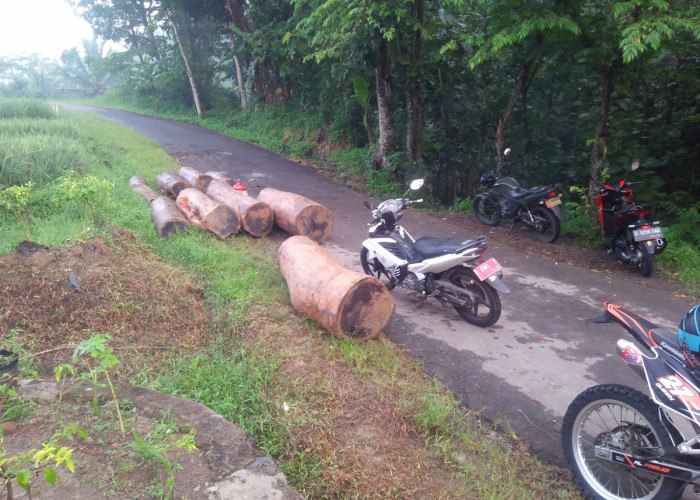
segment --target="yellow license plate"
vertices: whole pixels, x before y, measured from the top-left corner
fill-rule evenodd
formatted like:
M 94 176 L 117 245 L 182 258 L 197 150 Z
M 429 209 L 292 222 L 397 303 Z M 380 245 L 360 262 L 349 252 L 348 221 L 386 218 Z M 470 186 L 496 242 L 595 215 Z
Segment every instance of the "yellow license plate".
M 560 197 L 557 196 L 546 200 L 545 205 L 546 203 L 547 208 L 551 208 L 555 206 L 559 205 L 562 203 Z

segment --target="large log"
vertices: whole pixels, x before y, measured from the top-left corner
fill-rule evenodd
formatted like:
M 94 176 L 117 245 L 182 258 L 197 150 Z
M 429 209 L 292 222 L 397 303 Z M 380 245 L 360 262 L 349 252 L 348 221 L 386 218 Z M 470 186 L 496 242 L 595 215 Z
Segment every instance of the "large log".
M 176 172 L 172 170 L 168 170 L 160 173 L 156 176 L 156 183 L 164 194 L 171 197 L 176 198 L 183 189 L 189 188 L 192 186 L 186 181 Z
M 227 206 L 236 212 L 240 219 L 243 229 L 253 236 L 258 237 L 266 236 L 271 232 L 274 222 L 274 215 L 272 209 L 265 203 L 238 191 L 224 181 L 213 179 L 206 190 L 206 194 L 214 200 L 219 202 Z
M 198 190 L 193 188 L 186 188 L 180 192 L 176 200 L 177 206 L 193 224 L 203 229 L 211 232 L 221 239 L 225 238 L 237 232 L 240 228 L 240 220 L 237 214 L 230 208 L 220 203 L 213 200 L 205 194 Z
M 235 184 L 237 180 L 227 172 L 219 171 L 209 171 L 205 173 L 213 179 L 225 182 L 231 186 Z
M 366 340 L 377 336 L 388 322 L 393 308 L 393 299 L 386 287 L 377 279 L 346 268 L 329 256 L 321 247 L 306 236 L 292 236 L 281 245 L 278 254 L 280 269 L 287 283 L 292 303 L 295 308 L 311 317 L 336 336 L 356 340 Z
M 196 169 L 188 166 L 182 166 L 178 172 L 179 175 L 191 186 L 205 193 L 207 187 L 213 178 L 208 174 L 203 173 Z
M 325 207 L 314 201 L 297 194 L 278 190 L 273 188 L 265 188 L 258 194 L 258 199 L 268 204 L 273 209 L 276 225 L 293 235 L 304 235 L 319 243 L 325 240 L 330 234 L 334 221 L 333 213 Z
M 159 196 L 152 200 L 150 205 L 151 209 L 151 214 L 159 236 L 166 238 L 177 232 L 186 231 L 189 227 L 188 221 L 183 215 L 172 200 L 164 196 Z
M 161 196 L 158 192 L 149 187 L 146 181 L 143 177 L 137 176 L 132 176 L 129 181 L 129 185 L 139 194 L 148 201 L 149 205 L 155 199 Z

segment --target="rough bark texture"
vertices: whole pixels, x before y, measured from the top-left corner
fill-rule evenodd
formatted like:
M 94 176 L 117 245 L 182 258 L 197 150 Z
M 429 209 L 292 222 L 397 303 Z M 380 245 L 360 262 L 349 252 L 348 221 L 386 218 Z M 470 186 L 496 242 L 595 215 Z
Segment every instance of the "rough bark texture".
M 188 166 L 183 166 L 185 167 L 181 167 L 178 173 L 189 185 L 201 191 L 205 192 L 208 186 L 212 179 L 210 175 L 203 173 L 196 169 Z
M 286 240 L 280 247 L 278 254 L 280 269 L 288 285 L 291 300 L 294 307 L 314 319 L 325 328 L 338 337 L 361 341 L 376 337 L 386 325 L 393 310 L 393 300 L 390 293 L 382 283 L 377 279 L 346 268 L 332 258 L 317 244 L 306 236 L 293 236 Z
M 274 213 L 268 204 L 240 192 L 235 189 L 229 184 L 223 181 L 214 179 L 209 184 L 206 194 L 214 200 L 227 206 L 236 212 L 240 219 L 243 229 L 252 236 L 259 237 L 267 236 L 271 231 L 274 224 Z
M 377 100 L 377 106 L 379 130 L 379 139 L 377 149 L 373 159 L 373 170 L 376 171 L 390 165 L 388 154 L 396 150 L 396 134 L 393 121 L 394 110 L 389 51 L 387 42 L 382 38 L 377 43 L 377 48 L 379 61 L 375 69 L 375 73 Z
M 193 98 L 198 118 L 202 118 L 202 107 L 200 102 L 199 93 L 194 76 L 194 74 L 188 57 L 187 56 L 180 38 L 177 26 L 172 16 L 168 15 L 168 18 L 172 26 L 176 41 L 185 65 L 186 71 L 190 85 Z
M 600 70 L 600 75 L 602 80 L 601 99 L 596 125 L 594 142 L 591 154 L 590 165 L 590 176 L 588 193 L 589 209 L 589 219 L 592 228 L 600 227 L 595 201 L 598 190 L 602 183 L 602 173 L 605 156 L 607 150 L 608 128 L 607 124 L 609 117 L 611 100 L 614 84 L 614 71 L 613 66 Z
M 156 176 L 156 183 L 164 194 L 171 197 L 176 198 L 183 189 L 189 188 L 192 186 L 186 181 L 175 171 L 170 170 L 161 173 Z
M 188 221 L 183 215 L 172 200 L 164 196 L 159 196 L 150 203 L 152 217 L 159 236 L 166 238 L 177 232 L 186 231 L 189 227 Z
M 271 188 L 265 188 L 258 194 L 258 199 L 266 203 L 272 208 L 276 225 L 293 235 L 304 235 L 317 242 L 322 242 L 330 235 L 334 221 L 334 216 L 332 212 L 323 206 L 311 200 L 300 195 Z
M 218 238 L 225 238 L 237 232 L 240 228 L 240 220 L 237 214 L 230 208 L 220 203 L 213 200 L 205 194 L 198 190 L 193 188 L 188 188 L 181 191 L 177 198 L 177 206 L 193 224 L 216 235 Z
M 412 3 L 413 15 L 416 25 L 409 33 L 408 48 L 407 48 L 409 64 L 408 74 L 409 76 L 406 88 L 406 157 L 411 162 L 421 163 L 422 157 L 423 95 L 422 83 L 423 77 L 421 58 L 422 46 L 422 28 L 424 21 L 424 0 L 417 0 Z
M 226 172 L 220 171 L 209 171 L 205 173 L 213 179 L 217 180 L 222 181 L 232 186 L 236 183 L 236 179 Z
M 143 177 L 137 176 L 132 176 L 129 181 L 129 185 L 139 194 L 148 201 L 149 204 L 155 199 L 162 195 L 157 192 L 149 187 L 146 181 Z

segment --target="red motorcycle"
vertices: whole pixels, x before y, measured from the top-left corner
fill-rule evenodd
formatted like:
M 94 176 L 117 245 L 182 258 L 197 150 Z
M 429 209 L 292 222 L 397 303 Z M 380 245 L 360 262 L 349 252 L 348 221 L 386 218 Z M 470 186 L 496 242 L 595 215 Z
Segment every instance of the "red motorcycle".
M 650 224 L 645 218 L 650 212 L 650 207 L 646 205 L 637 205 L 631 200 L 632 194 L 631 186 L 639 183 L 622 180 L 616 185 L 605 185 L 600 189 L 596 199 L 600 223 L 604 233 L 606 246 L 608 250 L 605 256 L 614 255 L 623 263 L 635 265 L 642 276 L 647 277 L 651 275 L 653 270 L 653 256 L 662 253 L 668 243 L 657 220 Z

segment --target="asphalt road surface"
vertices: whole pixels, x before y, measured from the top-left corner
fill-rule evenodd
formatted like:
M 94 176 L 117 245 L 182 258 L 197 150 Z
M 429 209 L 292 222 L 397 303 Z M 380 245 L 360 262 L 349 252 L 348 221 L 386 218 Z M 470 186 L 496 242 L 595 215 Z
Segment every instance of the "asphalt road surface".
M 393 290 L 394 312 L 384 332 L 389 339 L 404 346 L 423 361 L 427 372 L 443 381 L 468 407 L 481 410 L 485 418 L 509 426 L 546 463 L 562 464 L 560 435 L 562 418 L 570 401 L 585 388 L 601 383 L 623 383 L 647 392 L 642 382 L 616 355 L 615 344 L 618 338 L 632 338 L 617 324 L 586 325 L 585 319 L 602 315 L 603 301 L 614 302 L 629 308 L 674 331 L 690 304 L 672 294 L 672 289 L 653 276 L 646 279 L 621 267 L 620 273 L 597 273 L 523 253 L 489 238 L 489 227 L 482 230 L 490 244 L 489 253 L 503 265 L 505 282 L 512 292 L 502 295 L 502 317 L 492 328 L 480 328 L 463 321 L 455 311 L 429 299 L 416 309 L 419 300 L 404 290 Z M 95 113 L 154 140 L 167 152 L 180 158 L 182 163 L 203 170 L 224 170 L 247 182 L 249 194 L 255 196 L 265 186 L 302 194 L 334 211 L 335 222 L 331 236 L 323 245 L 337 260 L 352 269 L 360 271 L 359 250 L 365 237 L 369 213 L 362 203 L 365 197 L 343 186 L 334 183 L 309 168 L 252 145 L 190 125 L 119 111 L 79 106 L 65 107 Z M 401 224 L 416 238 L 424 236 L 474 236 L 440 218 L 407 209 Z

